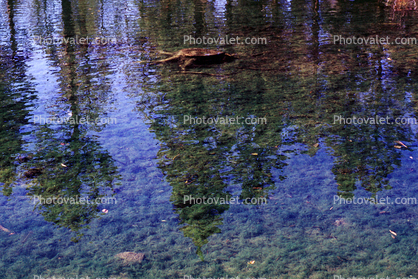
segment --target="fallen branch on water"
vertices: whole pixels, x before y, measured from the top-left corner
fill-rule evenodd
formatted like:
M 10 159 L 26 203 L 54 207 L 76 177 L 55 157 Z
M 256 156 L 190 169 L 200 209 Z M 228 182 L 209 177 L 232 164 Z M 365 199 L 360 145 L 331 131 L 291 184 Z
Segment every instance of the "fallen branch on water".
M 227 76 L 232 75 L 237 73 L 223 74 L 215 74 L 200 72 L 199 72 L 183 71 L 179 73 L 186 74 L 195 74 L 200 75 L 215 76 Z

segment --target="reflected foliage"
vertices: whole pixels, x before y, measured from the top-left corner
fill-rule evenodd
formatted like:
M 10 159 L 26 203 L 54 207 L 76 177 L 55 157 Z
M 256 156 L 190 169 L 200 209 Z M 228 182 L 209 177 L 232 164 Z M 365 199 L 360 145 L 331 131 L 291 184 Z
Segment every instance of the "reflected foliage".
M 175 87 L 165 82 L 159 82 L 153 85 L 158 87 L 159 95 L 146 94 L 138 105 L 138 110 L 152 120 L 151 129 L 162 143 L 158 155 L 160 168 L 173 188 L 172 201 L 176 212 L 179 216 L 180 223 L 185 225 L 181 228 L 185 236 L 190 237 L 198 248 L 197 253 L 203 259 L 202 248 L 212 234 L 220 232 L 219 226 L 223 224 L 221 214 L 230 208 L 229 201 L 233 197 L 241 203 L 250 203 L 251 199 L 263 198 L 268 202 L 269 192 L 275 188 L 271 170 L 275 168 L 281 169 L 286 165 L 284 161 L 287 157 L 277 151 L 282 142 L 281 128 L 283 124 L 278 114 L 267 117 L 271 122 L 253 125 L 245 123 L 245 118 L 257 119 L 258 116 L 266 113 L 264 103 L 260 101 L 260 96 L 253 96 L 245 94 L 248 89 L 231 80 L 226 82 L 210 78 L 175 76 Z M 220 120 L 233 117 L 241 122 L 238 124 L 221 124 Z M 218 118 L 218 124 L 198 122 L 205 117 Z M 241 185 L 240 189 L 231 185 Z M 211 202 L 203 203 L 204 199 Z
M 88 228 L 89 223 L 100 216 L 99 204 L 102 198 L 109 198 L 113 188 L 120 178 L 113 158 L 104 150 L 93 132 L 100 131 L 107 125 L 93 122 L 98 118 L 105 118 L 106 102 L 111 102 L 110 87 L 108 82 L 101 80 L 101 75 L 109 74 L 106 62 L 101 61 L 100 52 L 89 55 L 89 45 L 47 45 L 46 51 L 51 62 L 59 67 L 57 80 L 62 94 L 50 96 L 48 104 L 43 104 L 45 111 L 31 124 L 27 119 L 30 102 L 29 93 L 18 93 L 28 89 L 19 84 L 25 84 L 25 66 L 17 60 L 2 64 L 3 69 L 12 64 L 11 69 L 4 69 L 5 77 L 0 80 L 7 80 L 7 74 L 11 84 L 0 83 L 0 98 L 2 110 L 0 116 L 2 128 L 1 133 L 1 164 L 0 181 L 4 183 L 3 194 L 7 196 L 13 195 L 13 182 L 18 178 L 27 185 L 27 194 L 36 203 L 35 208 L 48 221 L 77 233 L 72 241 L 77 241 L 82 237 L 81 229 Z M 70 39 L 76 36 L 72 2 L 63 0 L 62 5 L 63 37 Z M 68 123 L 51 125 L 39 123 L 39 119 L 49 120 L 67 119 Z M 27 144 L 23 146 L 23 135 L 27 135 Z M 19 88 L 17 92 L 7 89 L 12 87 Z M 89 120 L 87 124 L 82 123 L 80 119 Z M 6 55 L 5 60 L 14 55 Z M 85 32 L 87 26 L 81 26 Z M 17 47 L 12 43 L 12 50 Z M 22 131 L 24 124 L 26 131 Z M 86 32 L 81 36 L 87 36 Z
M 332 34 L 347 34 L 343 36 L 370 36 L 377 34 L 394 38 L 400 34 L 398 28 L 389 28 L 383 10 L 377 13 L 363 7 L 359 10 L 358 4 L 329 1 L 320 6 L 318 0 L 310 3 L 299 1 L 273 3 L 269 1 L 227 1 L 224 11 L 225 21 L 216 31 L 208 27 L 217 20 L 202 17 L 202 2 L 192 1 L 188 7 L 182 0 L 176 6 L 170 0 L 165 5 L 148 7 L 139 21 L 148 27 L 151 21 L 162 28 L 151 29 L 150 43 L 158 41 L 160 50 L 173 51 L 186 47 L 214 47 L 200 45 L 186 46 L 181 41 L 186 33 L 198 37 L 205 33 L 211 36 L 268 37 L 268 45 L 229 45 L 220 47 L 229 53 L 236 53 L 239 59 L 230 64 L 199 69 L 210 76 L 181 75 L 173 65 L 136 67 L 128 71 L 156 72 L 157 81 L 141 76 L 143 94 L 131 93 L 140 98 L 138 109 L 150 122 L 151 128 L 161 142 L 160 167 L 173 187 L 173 202 L 187 236 L 192 238 L 201 254 L 201 247 L 222 222 L 220 214 L 229 208 L 222 207 L 184 204 L 184 196 L 205 197 L 219 197 L 226 194 L 237 194 L 235 185 L 239 185 L 239 199 L 266 197 L 282 177 L 273 175 L 272 169 L 283 169 L 288 154 L 303 152 L 313 157 L 322 146 L 335 158 L 332 171 L 335 176 L 336 192 L 340 197 L 351 198 L 359 185 L 373 196 L 380 191 L 391 188 L 389 177 L 395 169 L 401 167 L 402 149 L 393 148 L 396 141 L 413 142 L 414 135 L 409 125 L 356 125 L 335 123 L 335 118 L 372 118 L 377 116 L 394 120 L 414 113 L 413 104 L 404 96 L 416 79 L 411 77 L 408 86 L 404 81 L 411 66 L 387 59 L 389 55 L 397 56 L 396 51 L 406 51 L 410 57 L 414 52 L 406 46 L 386 45 L 341 45 L 332 42 Z M 266 117 L 267 125 L 234 125 L 194 124 L 184 119 L 190 116 L 194 119 L 206 117 Z M 168 26 L 182 24 L 183 30 L 166 33 Z M 217 13 L 212 1 L 207 1 L 205 9 Z M 336 17 L 322 16 L 325 12 L 340 15 Z M 135 87 L 138 81 L 131 80 L 131 87 Z M 251 17 L 236 16 L 250 13 Z M 298 16 L 302 8 L 304 17 Z
M 30 103 L 34 98 L 34 96 L 24 90 L 28 88 L 27 86 L 22 86 L 21 90 L 14 91 L 10 89 L 10 84 L 0 83 L 0 105 L 2 109 L 0 113 L 0 182 L 4 183 L 2 187 L 4 195 L 9 195 L 12 191 L 12 184 L 16 181 L 17 177 L 16 170 L 19 163 L 26 159 L 25 152 L 23 146 L 26 141 L 22 138 L 29 133 L 27 132 L 23 132 L 21 128 L 27 124 L 30 112 Z M 7 74 L 0 79 L 4 81 L 8 80 Z M 6 64 L 2 64 L 3 68 L 7 65 Z M 24 80 L 21 81 L 24 85 Z
M 141 1 L 126 7 L 118 3 L 110 18 L 105 20 L 104 3 L 63 0 L 61 18 L 38 20 L 42 26 L 33 33 L 53 36 L 56 31 L 44 22 L 62 22 L 61 35 L 65 38 L 94 35 L 98 29 L 105 34 L 131 38 L 130 43 L 117 45 L 118 49 L 81 45 L 42 46 L 48 61 L 58 69 L 57 76 L 60 94 L 51 99 L 47 114 L 58 117 L 64 116 L 97 118 L 106 116 L 106 106 L 112 104 L 112 77 L 120 73 L 128 96 L 138 101 L 138 112 L 147 119 L 161 146 L 158 156 L 159 166 L 173 189 L 171 200 L 181 223 L 184 235 L 191 238 L 197 247 L 197 253 L 203 258 L 202 248 L 212 234 L 219 233 L 223 221 L 222 214 L 232 207 L 228 204 L 201 204 L 185 201 L 185 197 L 221 199 L 236 197 L 240 200 L 267 198 L 284 178 L 280 173 L 289 157 L 302 152 L 314 157 L 320 148 L 325 148 L 334 159 L 332 170 L 337 195 L 350 199 L 359 186 L 374 195 L 380 191 L 391 188 L 390 175 L 401 165 L 404 148 L 394 148 L 395 142 L 402 141 L 409 146 L 415 137 L 410 125 L 357 125 L 336 123 L 335 119 L 369 118 L 380 117 L 391 119 L 417 115 L 417 86 L 416 45 L 366 45 L 341 44 L 333 41 L 333 35 L 364 37 L 378 35 L 393 40 L 397 37 L 417 37 L 416 11 L 411 11 L 409 1 L 389 2 L 388 7 L 367 1 L 252 1 L 248 0 L 228 1 L 221 5 L 215 1 L 182 0 L 176 1 Z M 92 131 L 101 131 L 101 125 L 33 126 L 31 154 L 24 155 L 22 127 L 28 123 L 30 96 L 22 93 L 26 81 L 24 68 L 19 61 L 13 15 L 14 1 L 9 0 L 10 12 L 8 21 L 12 40 L 2 67 L 0 93 L 1 111 L 1 165 L 0 176 L 5 194 L 9 195 L 19 170 L 34 183 L 29 190 L 30 195 L 73 197 L 84 195 L 92 199 L 104 197 L 118 175 L 113 160 L 92 135 Z M 235 54 L 238 59 L 231 63 L 202 68 L 196 73 L 179 73 L 176 65 L 139 64 L 134 62 L 158 59 L 158 51 L 175 51 L 186 47 L 205 47 Z M 98 216 L 97 205 L 80 206 L 39 204 L 38 208 L 47 220 L 78 232 Z M 199 37 L 259 37 L 267 39 L 268 44 L 241 44 L 221 46 L 188 45 L 184 43 L 184 35 Z M 204 118 L 240 118 L 241 124 L 194 123 Z M 245 124 L 244 118 L 265 119 L 267 123 Z M 40 17 L 46 4 L 37 2 Z M 120 9 L 125 17 L 119 16 Z
M 85 135 L 74 136 L 68 133 L 73 127 L 63 127 L 59 130 L 54 130 L 46 126 L 41 128 L 36 134 L 36 152 L 32 155 L 33 159 L 27 164 L 27 173 L 37 169 L 36 176 L 31 183 L 28 194 L 37 203 L 35 207 L 44 217 L 46 221 L 52 222 L 61 227 L 65 227 L 77 233 L 77 237 L 73 240 L 77 240 L 83 235 L 79 232 L 82 228 L 86 228 L 91 221 L 100 216 L 98 207 L 102 198 L 109 198 L 114 184 L 119 177 L 113 160 L 106 151 L 102 149 L 97 141 Z M 82 197 L 86 202 L 80 201 Z M 53 203 L 49 202 L 54 199 Z

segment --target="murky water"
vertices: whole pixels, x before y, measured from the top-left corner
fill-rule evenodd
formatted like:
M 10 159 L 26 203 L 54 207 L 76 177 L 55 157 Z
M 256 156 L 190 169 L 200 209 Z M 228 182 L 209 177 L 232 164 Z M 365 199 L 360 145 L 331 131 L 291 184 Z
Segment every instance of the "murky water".
M 417 164 L 418 156 L 416 138 L 418 69 L 416 65 L 418 29 L 417 13 L 413 1 L 229 1 L 167 1 L 39 1 L 10 0 L 1 2 L 0 33 L 0 134 L 0 248 L 0 278 L 185 278 L 278 278 L 417 277 Z M 223 53 L 214 55 L 188 54 L 175 56 L 183 48 L 203 48 Z M 172 57 L 176 58 L 163 63 L 154 63 Z

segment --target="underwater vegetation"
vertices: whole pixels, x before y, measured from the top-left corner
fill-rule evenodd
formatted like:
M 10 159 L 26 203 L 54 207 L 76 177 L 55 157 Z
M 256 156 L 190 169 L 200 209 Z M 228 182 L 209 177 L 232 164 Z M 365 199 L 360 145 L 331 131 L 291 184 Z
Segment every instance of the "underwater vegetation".
M 5 11 L 0 34 L 0 208 L 0 278 L 62 277 L 119 278 L 216 278 L 229 277 L 270 278 L 387 277 L 417 277 L 416 263 L 417 173 L 416 129 L 414 125 L 353 124 L 346 119 L 387 119 L 414 118 L 417 113 L 417 86 L 416 45 L 354 45 L 333 43 L 333 35 L 365 37 L 414 37 L 417 33 L 417 18 L 411 2 L 348 1 L 191 1 L 83 2 L 75 1 L 19 3 L 10 0 L 0 8 Z M 266 38 L 266 44 L 191 45 L 184 42 L 185 36 Z M 100 37 L 117 38 L 117 42 L 107 45 L 81 44 L 42 44 L 30 41 L 32 35 L 48 38 Z M 113 123 L 79 123 L 81 119 L 116 119 Z M 38 123 L 40 118 L 77 120 L 61 123 Z M 400 199 L 398 203 L 374 202 L 380 198 L 386 201 Z M 205 55 L 219 61 L 201 61 Z M 81 199 L 106 203 L 73 202 Z M 174 55 L 162 60 L 161 53 Z

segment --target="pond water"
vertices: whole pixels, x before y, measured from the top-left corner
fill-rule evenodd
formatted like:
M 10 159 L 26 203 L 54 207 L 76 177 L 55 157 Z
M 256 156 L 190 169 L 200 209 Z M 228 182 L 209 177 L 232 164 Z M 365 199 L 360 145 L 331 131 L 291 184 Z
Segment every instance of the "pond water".
M 3 0 L 0 7 L 0 134 L 0 278 L 333 278 L 364 277 L 417 278 L 418 189 L 417 112 L 418 67 L 417 62 L 418 15 L 414 1 L 357 1 L 177 0 L 147 1 Z M 175 55 L 171 61 L 160 62 L 184 48 L 203 48 L 218 51 L 221 58 L 211 55 Z

